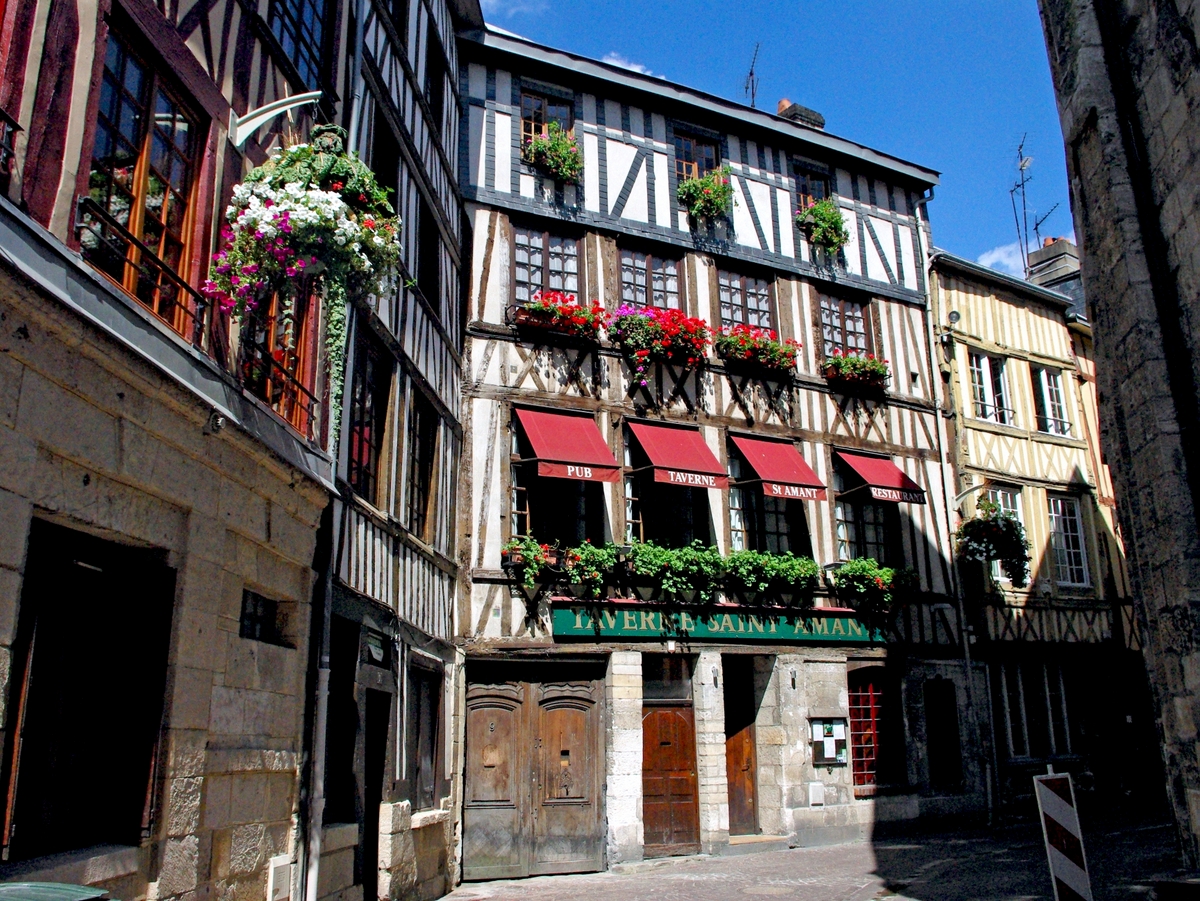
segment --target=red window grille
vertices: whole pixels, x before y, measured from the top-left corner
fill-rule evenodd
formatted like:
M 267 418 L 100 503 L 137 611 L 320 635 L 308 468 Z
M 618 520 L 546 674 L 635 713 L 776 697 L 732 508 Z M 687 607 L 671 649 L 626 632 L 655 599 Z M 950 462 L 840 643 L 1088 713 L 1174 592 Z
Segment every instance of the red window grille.
M 877 770 L 881 713 L 881 690 L 873 681 L 867 681 L 849 687 L 850 736 L 853 778 L 856 796 L 867 796 L 873 794 L 877 783 Z

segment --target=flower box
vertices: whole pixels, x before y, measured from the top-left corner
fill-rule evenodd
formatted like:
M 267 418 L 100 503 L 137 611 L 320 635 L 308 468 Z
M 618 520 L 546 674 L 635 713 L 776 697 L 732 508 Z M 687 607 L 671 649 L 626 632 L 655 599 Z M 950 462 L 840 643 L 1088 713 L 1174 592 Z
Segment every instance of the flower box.
M 574 135 L 562 129 L 560 124 L 551 122 L 540 134 L 530 138 L 523 144 L 521 151 L 522 159 L 528 164 L 554 179 L 566 183 L 578 183 L 583 171 L 583 158 Z
M 850 237 L 840 207 L 832 198 L 825 198 L 797 211 L 795 218 L 796 224 L 813 247 L 824 251 L 831 257 L 836 257 L 837 252 L 848 243 Z
M 694 223 L 710 221 L 726 216 L 731 212 L 734 201 L 734 194 L 731 182 L 731 170 L 727 167 L 722 167 L 697 178 L 690 178 L 680 181 L 677 190 L 677 199 L 688 211 Z
M 547 333 L 594 344 L 599 341 L 599 334 L 605 319 L 603 307 L 597 302 L 588 307 L 577 303 L 574 295 L 550 291 L 537 293 L 532 300 L 512 310 L 512 322 L 521 331 Z
M 846 354 L 835 349 L 832 356 L 825 361 L 823 373 L 827 381 L 845 391 L 860 391 L 879 392 L 885 390 L 890 378 L 889 361 L 871 354 Z
M 801 345 L 793 339 L 779 340 L 774 331 L 741 324 L 724 328 L 714 341 L 714 347 L 719 358 L 725 361 L 727 369 L 746 369 L 773 374 L 779 377 L 786 377 L 794 371 L 798 352 Z
M 707 321 L 689 316 L 678 310 L 655 308 L 642 308 L 623 305 L 608 318 L 607 329 L 609 337 L 625 357 L 633 372 L 633 380 L 645 386 L 651 365 L 656 362 L 677 365 L 690 369 L 699 366 L 706 357 L 711 338 L 711 331 Z

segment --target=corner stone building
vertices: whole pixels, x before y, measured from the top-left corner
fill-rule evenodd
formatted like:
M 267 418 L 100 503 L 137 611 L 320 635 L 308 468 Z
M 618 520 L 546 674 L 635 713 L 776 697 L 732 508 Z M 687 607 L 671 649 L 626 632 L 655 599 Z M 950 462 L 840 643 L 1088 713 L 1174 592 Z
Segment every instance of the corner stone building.
M 1185 859 L 1192 866 L 1200 865 L 1200 647 L 1200 343 L 1200 221 L 1197 186 L 1200 181 L 1200 117 L 1195 100 L 1200 89 L 1200 4 L 1178 0 L 1039 0 L 1059 106 L 1082 260 L 1083 281 L 1094 324 L 1105 448 L 1113 470 L 1128 549 L 1133 595 L 1141 601 L 1140 621 L 1146 632 L 1145 652 L 1161 726 L 1168 785 Z

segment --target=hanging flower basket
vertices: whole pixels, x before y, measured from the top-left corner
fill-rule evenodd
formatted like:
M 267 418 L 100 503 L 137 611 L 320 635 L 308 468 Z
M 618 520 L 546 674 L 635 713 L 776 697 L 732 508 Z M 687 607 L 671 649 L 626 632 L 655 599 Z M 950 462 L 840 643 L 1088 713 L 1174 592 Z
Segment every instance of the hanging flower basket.
M 707 322 L 702 319 L 687 316 L 679 310 L 634 307 L 623 305 L 610 316 L 607 325 L 608 334 L 614 345 L 620 349 L 633 371 L 633 378 L 636 383 L 646 387 L 650 369 L 653 363 L 666 363 L 692 368 L 699 366 L 706 357 L 711 338 L 711 331 Z
M 699 177 L 680 180 L 677 190 L 677 199 L 688 211 L 694 222 L 715 220 L 731 214 L 735 202 L 730 170 L 726 165 Z
M 752 368 L 782 375 L 794 372 L 800 344 L 793 339 L 779 340 L 775 332 L 748 325 L 738 324 L 721 330 L 714 340 L 714 347 L 718 357 L 724 360 L 728 366 Z
M 852 389 L 881 391 L 885 389 L 890 377 L 889 361 L 871 354 L 846 354 L 835 348 L 824 364 L 823 373 L 828 382 L 846 389 Z
M 563 130 L 559 124 L 552 122 L 545 127 L 540 134 L 530 138 L 522 145 L 522 159 L 526 162 L 558 181 L 566 183 L 578 183 L 584 167 L 583 157 L 573 134 Z
M 578 304 L 574 295 L 553 291 L 537 292 L 532 300 L 514 310 L 513 321 L 518 328 L 545 331 L 590 342 L 597 342 L 605 320 L 604 308 L 598 303 L 594 303 L 589 307 Z
M 976 515 L 960 524 L 956 534 L 956 551 L 960 559 L 984 562 L 997 561 L 1015 588 L 1024 588 L 1029 582 L 1030 545 L 1023 526 L 1015 514 L 1001 509 L 993 502 L 981 499 L 977 504 Z
M 832 256 L 848 243 L 850 237 L 839 205 L 832 198 L 825 198 L 797 211 L 795 217 L 796 225 L 805 235 L 809 243 Z
M 389 203 L 387 189 L 380 187 L 370 169 L 355 155 L 344 152 L 345 130 L 324 124 L 313 129 L 311 143 L 294 145 L 276 153 L 235 187 L 222 232 L 223 246 L 213 257 L 210 275 L 202 290 L 222 311 L 239 318 L 274 294 L 278 295 L 289 350 L 293 339 L 291 328 L 298 300 L 308 291 L 322 290 L 328 300 L 325 338 L 330 380 L 330 410 L 340 409 L 345 347 L 346 299 L 381 293 L 394 276 L 401 252 L 400 223 Z M 338 417 L 330 417 L 331 444 L 336 441 Z

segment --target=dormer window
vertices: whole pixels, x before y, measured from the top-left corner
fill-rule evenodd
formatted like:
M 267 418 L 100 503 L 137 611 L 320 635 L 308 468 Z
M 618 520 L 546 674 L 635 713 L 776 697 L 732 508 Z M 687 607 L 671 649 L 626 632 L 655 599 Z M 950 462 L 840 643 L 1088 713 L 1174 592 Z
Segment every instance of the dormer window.
M 556 123 L 565 133 L 573 129 L 573 103 L 568 100 L 536 93 L 521 91 L 521 136 L 523 145 L 532 138 L 541 135 L 550 123 Z

